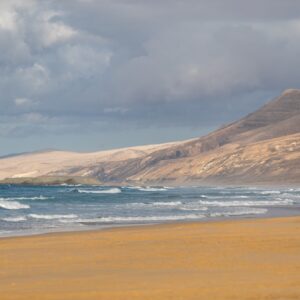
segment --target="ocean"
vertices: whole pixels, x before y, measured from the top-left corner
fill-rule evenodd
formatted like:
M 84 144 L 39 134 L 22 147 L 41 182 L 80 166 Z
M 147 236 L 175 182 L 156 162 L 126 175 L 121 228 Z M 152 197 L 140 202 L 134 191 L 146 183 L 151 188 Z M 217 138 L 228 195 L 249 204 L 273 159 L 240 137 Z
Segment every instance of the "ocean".
M 113 227 L 118 226 L 125 226 L 162 223 L 180 221 L 202 221 L 222 219 L 249 218 L 264 216 L 300 215 L 300 188 L 271 189 L 253 188 L 196 187 L 111 187 L 62 185 L 58 186 L 30 186 L 0 185 L 0 236 L 30 235 L 50 232 L 67 231 L 73 231 Z

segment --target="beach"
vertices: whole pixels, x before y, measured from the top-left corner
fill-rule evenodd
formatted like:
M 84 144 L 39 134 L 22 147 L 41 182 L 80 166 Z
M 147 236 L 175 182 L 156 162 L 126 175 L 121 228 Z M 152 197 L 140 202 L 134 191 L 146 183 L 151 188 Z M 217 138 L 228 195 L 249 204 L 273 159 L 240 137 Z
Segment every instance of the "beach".
M 0 290 L 1 300 L 16 299 L 62 299 L 66 300 L 87 299 L 152 299 L 228 299 L 232 300 L 255 299 L 300 299 L 300 217 L 286 217 L 282 218 L 231 220 L 225 221 L 164 224 L 160 225 L 142 226 L 83 232 L 56 233 L 34 236 L 4 238 L 0 239 Z

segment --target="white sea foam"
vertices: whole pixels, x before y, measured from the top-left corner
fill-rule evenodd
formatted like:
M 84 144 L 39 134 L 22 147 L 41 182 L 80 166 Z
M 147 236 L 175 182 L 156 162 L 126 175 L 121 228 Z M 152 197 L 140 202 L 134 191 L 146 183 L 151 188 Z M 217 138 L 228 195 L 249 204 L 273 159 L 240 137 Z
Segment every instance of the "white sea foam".
M 284 199 L 288 199 L 287 198 L 295 200 L 300 200 L 300 195 L 298 194 L 294 194 L 284 193 L 280 195 L 280 197 L 275 198 L 280 200 Z
M 300 188 L 290 188 L 289 191 L 292 192 L 300 192 Z
M 149 203 L 149 205 L 156 206 L 175 206 L 182 205 L 182 202 L 180 201 L 171 201 L 169 202 L 153 202 Z
M 260 194 L 264 195 L 279 194 L 282 192 L 280 191 L 275 190 L 272 190 L 268 191 L 261 191 Z
M 123 186 L 123 188 L 132 189 L 133 190 L 137 190 L 144 187 L 139 186 Z
M 182 205 L 184 206 L 179 207 L 180 210 L 189 211 L 207 211 L 208 209 L 208 207 L 204 206 L 200 206 L 199 204 L 193 203 L 188 203 L 186 204 Z
M 201 211 L 206 211 L 208 208 L 204 206 L 199 205 L 199 203 L 183 203 L 180 201 L 174 201 L 170 202 L 160 202 L 148 203 L 153 206 L 171 207 L 175 207 L 181 210 Z
M 295 202 L 294 201 L 290 199 L 282 199 L 278 200 L 273 200 L 267 201 L 261 200 L 263 201 L 258 200 L 248 201 L 209 201 L 199 200 L 199 203 L 208 206 L 218 206 L 222 207 L 241 206 L 270 206 L 287 205 L 291 205 Z
M 20 203 L 16 201 L 12 201 L 4 199 L 5 198 L 0 198 L 0 208 L 11 210 L 25 209 L 29 209 L 30 207 L 29 205 L 23 204 Z
M 29 197 L 20 197 L 4 198 L 8 200 L 10 199 L 15 200 L 45 200 L 54 198 L 52 197 L 47 197 L 40 195 L 41 196 Z
M 230 195 L 226 196 L 222 195 L 224 196 L 212 195 L 214 196 L 210 195 L 201 195 L 201 198 L 214 199 L 246 199 L 250 198 L 250 196 L 242 195 Z
M 147 192 L 165 191 L 166 191 L 173 188 L 170 187 L 165 187 L 167 186 L 161 187 L 153 187 L 149 186 L 145 187 L 139 186 L 129 186 L 124 188 L 135 190 Z
M 150 192 L 163 191 L 167 191 L 168 189 L 164 187 L 163 188 L 147 187 L 140 187 L 136 189 L 140 191 Z
M 248 215 L 265 214 L 269 210 L 261 208 L 259 209 L 252 208 L 248 208 L 246 209 L 242 209 L 234 211 L 224 212 L 219 212 L 211 213 L 210 216 L 213 217 L 219 217 L 236 216 Z
M 60 215 L 56 214 L 52 215 L 38 214 L 29 214 L 29 217 L 37 219 L 43 219 L 47 220 L 58 219 L 73 219 L 78 217 L 78 216 L 74 214 Z
M 131 209 L 138 208 L 150 209 L 157 208 L 168 208 L 177 207 L 183 204 L 179 201 L 172 201 L 170 202 L 147 202 L 149 203 L 138 202 L 126 203 L 118 204 L 114 205 L 114 208 L 123 209 L 121 208 L 128 209 L 133 208 Z
M 134 222 L 153 221 L 161 221 L 178 220 L 197 219 L 205 217 L 203 215 L 193 214 L 188 214 L 190 215 L 164 216 L 146 216 L 140 217 L 136 216 L 128 217 L 107 217 L 99 218 L 99 221 L 104 222 Z
M 78 189 L 77 191 L 80 193 L 97 194 L 117 194 L 122 192 L 121 189 L 117 188 L 110 188 L 112 189 L 102 190 L 90 190 Z
M 17 217 L 10 217 L 2 218 L 3 221 L 10 222 L 18 222 L 25 221 L 27 220 L 25 216 L 19 216 Z
M 139 216 L 125 217 L 105 217 L 86 219 L 64 220 L 59 220 L 63 223 L 69 223 L 73 222 L 80 223 L 119 223 L 126 222 L 124 223 L 137 222 L 145 222 L 166 221 L 187 220 L 196 219 L 200 219 L 205 217 L 204 215 L 194 214 L 188 214 L 190 215 L 166 216 L 145 216 L 137 217 Z

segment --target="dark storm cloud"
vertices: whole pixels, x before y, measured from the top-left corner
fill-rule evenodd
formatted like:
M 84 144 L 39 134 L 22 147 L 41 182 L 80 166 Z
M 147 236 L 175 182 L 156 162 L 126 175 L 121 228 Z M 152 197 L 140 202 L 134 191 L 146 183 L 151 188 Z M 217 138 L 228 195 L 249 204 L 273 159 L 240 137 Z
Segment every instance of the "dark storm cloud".
M 19 135 L 32 135 L 46 133 L 98 130 L 112 130 L 118 126 L 125 128 L 153 126 L 211 127 L 222 124 L 256 108 L 266 100 L 287 87 L 299 87 L 300 69 L 300 2 L 291 0 L 240 1 L 168 0 L 163 1 L 105 0 L 39 1 L 3 0 L 0 4 L 0 97 L 1 110 L 0 136 Z

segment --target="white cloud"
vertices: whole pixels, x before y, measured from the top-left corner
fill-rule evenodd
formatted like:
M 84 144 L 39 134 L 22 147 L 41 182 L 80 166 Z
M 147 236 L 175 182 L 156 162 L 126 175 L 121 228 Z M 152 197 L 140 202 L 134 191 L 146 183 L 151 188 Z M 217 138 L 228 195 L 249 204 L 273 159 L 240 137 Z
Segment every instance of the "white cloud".
M 0 92 L 1 116 L 19 115 L 23 122 L 33 122 L 36 131 L 47 115 L 59 116 L 58 121 L 69 125 L 71 115 L 79 122 L 97 120 L 114 127 L 118 122 L 129 126 L 153 123 L 158 126 L 171 124 L 192 126 L 202 124 L 215 125 L 240 115 L 256 107 L 258 102 L 266 100 L 265 95 L 274 95 L 286 87 L 299 87 L 300 77 L 300 22 L 298 16 L 300 12 L 300 1 L 256 0 L 245 3 L 237 0 L 201 0 L 131 1 L 105 0 L 101 1 L 83 0 L 69 1 L 1 0 L 0 5 Z M 209 117 L 222 112 L 223 120 Z M 231 108 L 225 112 L 224 107 Z
M 71 45 L 67 44 L 58 51 L 58 54 L 62 64 L 64 65 L 65 69 L 68 73 L 69 78 L 83 77 L 101 73 L 109 66 L 112 53 L 105 49 L 95 49 L 88 45 L 79 45 L 81 44 Z
M 35 28 L 37 34 L 41 40 L 42 46 L 47 47 L 51 46 L 57 43 L 67 42 L 67 41 L 76 36 L 77 32 L 71 27 L 59 21 L 53 21 L 54 19 L 62 16 L 62 13 L 53 11 L 40 12 L 42 13 L 38 17 L 39 22 Z
M 47 87 L 48 83 L 50 79 L 49 77 L 49 73 L 45 66 L 42 66 L 42 65 L 38 63 L 34 63 L 33 65 L 26 67 L 21 67 L 16 70 L 16 76 L 20 83 L 23 88 L 29 93 L 36 93 L 43 92 Z
M 22 119 L 27 122 L 30 123 L 43 123 L 48 121 L 49 119 L 48 117 L 39 113 L 33 112 L 31 113 L 27 113 L 22 115 Z
M 33 102 L 32 100 L 25 98 L 16 98 L 14 101 L 16 106 L 19 107 L 27 106 L 32 104 Z
M 8 30 L 12 31 L 16 29 L 16 13 L 12 11 L 0 11 L 0 29 L 4 30 Z

